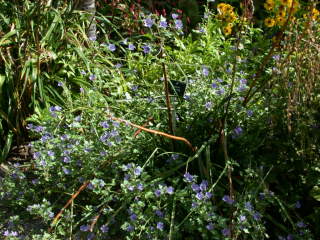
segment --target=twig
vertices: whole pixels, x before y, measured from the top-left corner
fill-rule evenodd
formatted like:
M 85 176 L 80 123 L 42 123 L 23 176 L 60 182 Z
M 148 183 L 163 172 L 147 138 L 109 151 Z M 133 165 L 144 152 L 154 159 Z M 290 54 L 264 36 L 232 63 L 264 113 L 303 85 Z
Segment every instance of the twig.
M 100 210 L 99 211 L 99 212 L 93 219 L 90 226 L 90 232 L 93 232 L 93 229 L 99 218 L 100 218 L 101 214 L 102 213 L 105 206 L 102 206 Z
M 90 182 L 91 181 L 86 181 L 86 183 L 85 181 L 77 191 L 78 192 L 74 193 L 68 201 L 60 211 L 54 218 L 51 224 L 51 226 L 55 225 L 56 223 L 59 219 L 64 211 L 72 202 L 79 194 L 81 191 L 85 189 Z M 50 233 L 52 231 L 52 227 L 50 227 L 49 230 Z
M 142 126 L 142 127 L 146 127 L 150 121 L 153 121 L 153 117 L 149 117 L 147 121 L 148 122 L 145 122 Z M 140 129 L 138 129 L 134 134 L 133 136 L 134 138 L 143 131 Z
M 184 144 L 185 142 L 194 153 L 195 149 L 190 142 L 186 139 L 182 137 L 174 136 L 170 134 L 165 133 L 160 131 L 149 129 L 139 125 L 135 124 L 132 123 L 128 121 L 123 119 L 110 116 L 112 120 L 125 123 L 131 126 L 142 130 L 148 132 L 158 135 L 159 135 L 172 139 L 184 142 Z

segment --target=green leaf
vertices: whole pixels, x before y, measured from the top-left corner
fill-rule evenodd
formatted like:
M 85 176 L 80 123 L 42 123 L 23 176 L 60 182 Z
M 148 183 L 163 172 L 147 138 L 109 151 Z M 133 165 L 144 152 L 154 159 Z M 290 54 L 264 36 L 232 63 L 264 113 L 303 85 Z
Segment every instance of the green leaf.
M 320 201 L 320 187 L 318 186 L 314 186 L 310 192 L 310 196 L 314 198 L 315 200 Z
M 11 130 L 7 136 L 7 138 L 5 144 L 5 145 L 1 153 L 0 160 L 0 164 L 5 161 L 9 153 L 11 146 L 13 138 L 13 134 Z

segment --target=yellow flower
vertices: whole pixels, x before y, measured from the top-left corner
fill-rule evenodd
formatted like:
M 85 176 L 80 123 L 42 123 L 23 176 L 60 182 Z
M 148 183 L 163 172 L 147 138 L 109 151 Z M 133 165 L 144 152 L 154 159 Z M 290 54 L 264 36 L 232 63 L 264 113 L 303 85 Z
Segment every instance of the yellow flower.
M 264 7 L 267 11 L 271 11 L 274 7 L 275 6 L 273 2 L 272 4 L 267 2 L 265 4 L 264 2 Z
M 217 5 L 217 8 L 220 14 L 224 14 L 226 10 L 226 4 L 225 3 L 221 3 Z
M 266 0 L 266 3 L 271 4 L 275 5 L 274 4 L 274 0 Z
M 278 16 L 283 17 L 287 16 L 286 15 L 286 13 L 283 9 L 282 11 L 279 11 Z
M 282 0 L 280 1 L 282 5 L 289 7 L 293 6 L 292 5 L 292 0 Z
M 229 13 L 226 17 L 226 21 L 230 23 L 235 21 L 237 18 L 234 12 L 233 11 L 231 12 L 227 12 Z
M 227 36 L 231 34 L 232 32 L 232 25 L 228 24 L 227 26 L 223 28 L 223 33 Z
M 266 18 L 264 21 L 265 25 L 268 27 L 273 27 L 275 24 L 275 20 L 272 18 Z
M 277 15 L 276 20 L 277 25 L 282 26 L 285 24 L 286 20 L 284 17 L 278 16 Z

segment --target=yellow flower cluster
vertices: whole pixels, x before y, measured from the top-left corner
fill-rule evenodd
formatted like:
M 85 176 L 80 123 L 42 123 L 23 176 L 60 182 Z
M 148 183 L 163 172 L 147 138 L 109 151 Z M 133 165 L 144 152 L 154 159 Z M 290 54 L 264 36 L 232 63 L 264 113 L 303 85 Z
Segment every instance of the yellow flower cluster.
M 283 26 L 287 20 L 288 16 L 290 16 L 289 22 L 290 21 L 294 21 L 295 19 L 294 15 L 298 10 L 300 6 L 299 1 L 297 0 L 277 0 L 279 1 L 271 0 L 266 0 L 264 4 L 264 8 L 268 11 L 272 12 L 275 14 L 273 18 L 269 17 L 264 20 L 265 25 L 268 27 L 279 26 Z
M 225 24 L 224 28 L 223 26 L 223 31 L 226 36 L 231 34 L 232 32 L 233 23 L 237 20 L 237 17 L 234 11 L 233 5 L 232 7 L 231 5 L 224 3 L 219 3 L 217 7 L 218 13 L 218 19 L 222 20 Z
M 307 17 L 311 16 L 311 19 L 315 21 L 319 18 L 318 17 L 320 14 L 319 10 L 315 9 L 317 8 L 312 8 L 311 13 L 311 15 L 306 14 L 302 15 L 305 17 L 303 18 L 309 18 Z

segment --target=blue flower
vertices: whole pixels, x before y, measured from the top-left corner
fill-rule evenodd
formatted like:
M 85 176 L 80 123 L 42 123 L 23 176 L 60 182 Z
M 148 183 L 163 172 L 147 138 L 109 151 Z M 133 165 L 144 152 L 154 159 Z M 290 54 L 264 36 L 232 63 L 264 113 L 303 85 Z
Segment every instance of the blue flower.
M 144 45 L 143 47 L 142 45 L 143 52 L 146 54 L 150 53 L 151 49 L 152 48 L 148 45 Z
M 160 230 L 161 231 L 163 231 L 164 226 L 163 222 L 158 222 L 156 226 L 156 228 Z
M 100 228 L 100 230 L 104 233 L 108 232 L 109 231 L 109 227 L 106 225 L 102 225 Z
M 204 180 L 203 180 L 200 185 L 200 189 L 201 191 L 205 191 L 207 189 L 208 185 L 208 181 Z
M 149 17 L 145 19 L 144 22 L 144 26 L 150 28 L 153 26 L 154 22 L 150 17 Z
M 167 187 L 167 193 L 171 195 L 174 193 L 174 188 L 172 186 L 168 186 L 170 187 Z
M 160 210 L 156 210 L 155 213 L 157 216 L 163 218 L 164 217 L 164 213 Z
M 116 48 L 115 44 L 111 44 L 111 42 L 108 46 L 108 49 L 113 52 L 117 49 Z
M 198 192 L 196 195 L 196 197 L 198 200 L 202 200 L 204 197 L 203 193 L 202 192 Z
M 213 223 L 210 223 L 205 227 L 210 231 L 214 229 L 214 227 Z
M 235 135 L 236 136 L 240 136 L 242 134 L 243 130 L 239 125 L 238 127 L 237 127 L 233 130 Z
M 301 204 L 300 201 L 297 201 L 295 204 L 295 208 L 299 208 L 297 209 L 301 208 Z
M 200 192 L 200 188 L 198 184 L 194 183 L 191 185 L 192 190 L 195 192 Z
M 136 49 L 135 45 L 130 43 L 128 46 L 128 48 L 130 51 L 134 51 Z
M 303 221 L 299 221 L 296 225 L 300 228 L 305 228 L 307 226 Z
M 202 73 L 204 76 L 208 76 L 209 74 L 209 68 L 205 66 L 203 66 L 202 69 Z
M 153 193 L 158 197 L 161 195 L 161 191 L 158 189 Z
M 224 228 L 222 231 L 223 236 L 228 237 L 231 235 L 231 232 L 229 228 Z
M 205 105 L 205 107 L 208 111 L 212 106 L 212 102 L 208 101 L 210 102 L 206 102 Z
M 257 221 L 259 221 L 261 218 L 261 214 L 259 212 L 255 212 L 253 215 L 253 218 Z
M 134 186 L 130 185 L 127 187 L 129 191 L 133 191 L 134 190 Z
M 205 198 L 208 199 L 212 198 L 212 195 L 214 195 L 210 192 L 206 192 L 205 194 Z
M 167 21 L 166 20 L 162 20 L 161 22 L 160 20 L 159 27 L 164 29 L 167 28 Z
M 63 84 L 62 82 L 58 82 L 58 84 L 57 84 L 60 88 L 61 86 L 62 88 Z
M 231 205 L 234 203 L 234 200 L 232 199 L 231 198 L 229 195 L 225 195 L 222 199 L 223 201 Z
M 172 15 L 171 15 L 173 19 L 177 19 L 179 17 L 178 14 L 173 13 Z
M 134 213 L 133 212 L 130 216 L 130 220 L 132 221 L 136 221 L 137 219 L 137 215 Z
M 71 158 L 68 156 L 64 156 L 63 158 L 63 162 L 68 163 L 70 163 L 71 162 Z
M 213 83 L 212 82 L 211 87 L 215 89 L 216 88 L 218 88 L 218 84 L 217 83 Z
M 183 24 L 181 20 L 179 19 L 177 19 L 173 22 L 175 22 L 175 27 L 177 30 L 181 30 L 183 28 Z
M 187 182 L 193 182 L 194 180 L 194 176 L 193 176 L 189 173 L 188 172 L 184 174 L 184 180 Z
M 136 176 L 140 176 L 142 172 L 143 169 L 139 166 L 138 167 L 134 169 L 134 173 Z
M 143 184 L 139 183 L 138 185 L 137 183 L 137 188 L 140 192 L 141 191 L 144 189 Z
M 199 205 L 195 202 L 192 202 L 191 207 L 193 208 L 195 208 Z
M 104 128 L 109 128 L 109 125 L 107 121 L 102 121 L 104 122 L 100 122 L 100 125 Z
M 240 215 L 240 218 L 239 218 L 241 222 L 244 222 L 246 220 L 246 216 L 242 215 Z
M 80 227 L 80 231 L 85 232 L 89 231 L 90 230 L 90 226 L 88 225 L 81 225 Z
M 253 111 L 251 110 L 247 110 L 247 115 L 248 117 L 252 117 L 253 115 Z
M 251 203 L 249 202 L 245 202 L 245 209 L 249 211 L 250 212 L 252 212 L 254 208 L 253 207 Z
M 89 77 L 89 80 L 94 81 L 96 78 L 97 77 L 93 74 L 92 73 Z
M 64 167 L 62 167 L 63 172 L 67 175 L 69 175 L 71 172 L 72 171 Z
M 129 224 L 126 229 L 129 233 L 130 232 L 134 231 L 134 226 L 133 226 Z

